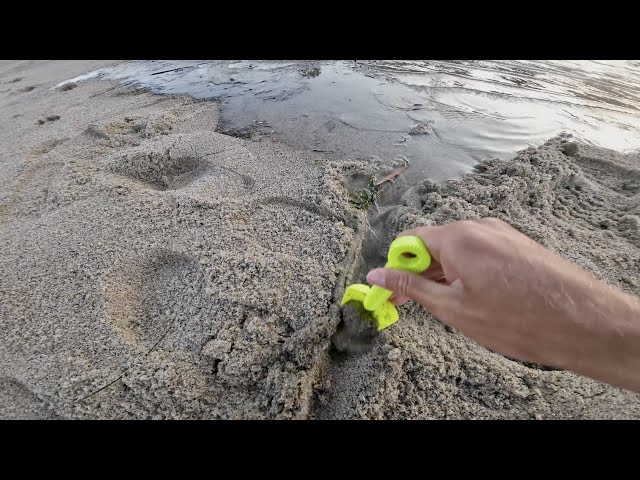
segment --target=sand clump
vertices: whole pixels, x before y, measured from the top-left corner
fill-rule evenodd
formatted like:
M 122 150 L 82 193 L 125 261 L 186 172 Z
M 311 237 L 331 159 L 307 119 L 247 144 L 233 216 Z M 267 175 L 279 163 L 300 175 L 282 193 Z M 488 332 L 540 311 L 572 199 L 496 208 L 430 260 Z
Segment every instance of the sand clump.
M 97 66 L 78 63 L 0 62 L 0 141 L 0 382 L 0 418 L 640 418 L 639 396 L 568 373 L 516 362 L 490 352 L 445 326 L 416 305 L 402 306 L 400 321 L 380 335 L 369 354 L 348 356 L 333 353 L 329 344 L 340 320 L 339 302 L 345 285 L 364 275 L 357 259 L 366 227 L 364 213 L 350 206 L 348 192 L 373 175 L 376 166 L 353 162 L 330 163 L 312 152 L 300 152 L 268 139 L 257 142 L 218 133 L 219 105 L 181 97 L 158 96 L 105 81 L 78 82 L 73 88 L 53 88 L 59 82 Z M 620 288 L 639 295 L 638 158 L 577 144 L 575 152 L 565 139 L 556 139 L 537 149 L 528 149 L 509 162 L 489 161 L 459 182 L 424 182 L 404 194 L 402 205 L 386 210 L 386 247 L 398 231 L 409 227 L 491 215 L 503 218 L 530 236 Z

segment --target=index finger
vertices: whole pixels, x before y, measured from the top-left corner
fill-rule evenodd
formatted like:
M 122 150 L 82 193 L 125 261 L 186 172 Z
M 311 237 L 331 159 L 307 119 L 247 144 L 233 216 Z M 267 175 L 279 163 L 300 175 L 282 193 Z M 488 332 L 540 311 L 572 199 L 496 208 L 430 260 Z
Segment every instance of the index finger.
M 423 240 L 433 259 L 440 263 L 440 255 L 446 236 L 446 232 L 443 232 L 446 226 L 424 226 L 406 230 L 397 235 L 397 237 L 408 236 L 418 236 Z

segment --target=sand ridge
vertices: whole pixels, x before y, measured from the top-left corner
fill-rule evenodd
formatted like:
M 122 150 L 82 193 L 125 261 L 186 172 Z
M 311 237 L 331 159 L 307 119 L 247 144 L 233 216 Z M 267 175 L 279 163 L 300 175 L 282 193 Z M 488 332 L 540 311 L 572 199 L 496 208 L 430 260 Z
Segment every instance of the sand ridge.
M 427 180 L 404 193 L 402 205 L 387 209 L 385 229 L 388 237 L 381 242 L 388 245 L 398 232 L 414 227 L 491 216 L 500 218 L 571 261 L 591 271 L 601 279 L 632 294 L 640 295 L 640 157 L 575 143 L 569 137 L 558 137 L 537 148 L 527 148 L 509 161 L 489 160 L 480 164 L 461 180 L 437 183 Z M 515 418 L 530 419 L 563 418 L 640 418 L 640 396 L 571 373 L 514 361 L 489 351 L 443 324 L 419 306 L 408 304 L 400 308 L 400 322 L 385 331 L 373 350 L 365 356 L 342 358 L 332 364 L 331 378 L 337 382 L 323 397 L 324 404 L 317 409 L 318 418 Z

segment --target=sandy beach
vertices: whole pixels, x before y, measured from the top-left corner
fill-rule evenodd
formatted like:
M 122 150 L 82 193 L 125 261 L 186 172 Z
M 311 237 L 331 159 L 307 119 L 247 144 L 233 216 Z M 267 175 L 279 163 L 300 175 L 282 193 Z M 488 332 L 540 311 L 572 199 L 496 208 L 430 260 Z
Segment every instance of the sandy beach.
M 0 419 L 173 419 L 498 418 L 640 418 L 640 396 L 571 373 L 518 362 L 493 353 L 442 324 L 418 305 L 401 306 L 399 323 L 381 333 L 371 353 L 347 357 L 332 352 L 330 339 L 340 321 L 339 302 L 346 285 L 364 277 L 361 255 L 367 227 L 366 213 L 349 204 L 349 193 L 363 177 L 380 173 L 381 165 L 342 159 L 329 161 L 322 153 L 299 150 L 267 138 L 255 141 L 222 134 L 219 130 L 220 104 L 181 96 L 163 96 L 97 79 L 55 88 L 59 82 L 113 62 L 0 62 L 0 337 Z M 384 246 L 404 228 L 495 215 L 608 283 L 640 296 L 640 156 L 592 147 L 561 137 L 518 153 L 511 161 L 486 160 L 460 181 L 424 181 L 404 193 L 400 204 L 383 210 Z

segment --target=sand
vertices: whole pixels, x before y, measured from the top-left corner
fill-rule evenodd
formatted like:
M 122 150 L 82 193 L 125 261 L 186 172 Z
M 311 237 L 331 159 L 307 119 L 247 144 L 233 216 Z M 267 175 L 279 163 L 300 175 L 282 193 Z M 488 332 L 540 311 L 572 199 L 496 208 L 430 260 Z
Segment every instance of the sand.
M 494 216 L 502 219 L 559 254 L 589 270 L 603 280 L 632 294 L 640 295 L 640 155 L 627 155 L 576 143 L 562 137 L 551 140 L 541 147 L 526 149 L 510 161 L 491 160 L 480 164 L 461 180 L 438 183 L 427 180 L 406 192 L 400 206 L 387 209 L 383 214 L 387 236 L 379 241 L 387 245 L 397 232 L 422 225 L 443 224 L 458 220 Z M 318 409 L 319 418 L 484 418 L 501 419 L 596 418 L 640 418 L 640 396 L 571 373 L 514 361 L 489 351 L 443 324 L 413 303 L 400 308 L 400 320 L 396 326 L 385 330 L 374 350 L 365 356 L 344 358 L 333 364 L 331 374 L 334 384 L 324 397 L 324 406 Z
M 440 323 L 417 305 L 402 306 L 400 322 L 381 333 L 371 353 L 357 356 L 337 355 L 329 346 L 340 319 L 339 301 L 345 286 L 365 274 L 358 259 L 366 229 L 365 213 L 348 205 L 348 190 L 380 166 L 348 161 L 328 162 L 320 154 L 296 150 L 268 139 L 255 142 L 218 133 L 219 104 L 182 97 L 157 96 L 107 82 L 91 80 L 67 89 L 50 89 L 59 82 L 97 67 L 99 62 L 0 63 L 0 293 L 0 418 L 160 419 L 165 418 L 640 418 L 640 397 L 573 374 L 517 362 L 490 352 Z M 580 145 L 571 157 L 561 152 L 563 139 L 555 139 L 547 145 L 524 152 L 510 162 L 488 161 L 461 181 L 438 184 L 427 181 L 405 193 L 402 205 L 386 209 L 386 243 L 400 230 L 412 226 L 489 215 L 501 217 L 529 235 L 611 283 L 637 295 L 640 291 L 638 197 L 640 174 L 638 158 Z
M 20 82 L 7 83 L 15 74 L 3 74 L 2 140 L 3 144 L 0 220 L 0 390 L 0 417 L 95 418 L 307 418 L 316 382 L 325 381 L 322 370 L 330 336 L 339 322 L 334 291 L 347 269 L 360 213 L 348 208 L 347 191 L 339 184 L 340 170 L 311 156 L 274 143 L 248 141 L 216 133 L 219 108 L 216 103 L 155 96 L 104 82 L 87 82 L 69 90 L 48 90 L 62 78 L 44 79 L 25 71 Z M 39 84 L 39 89 L 22 94 L 18 89 L 25 83 Z

